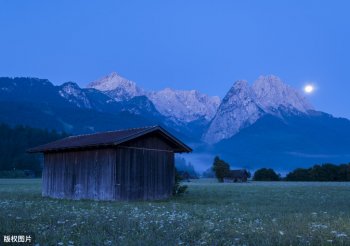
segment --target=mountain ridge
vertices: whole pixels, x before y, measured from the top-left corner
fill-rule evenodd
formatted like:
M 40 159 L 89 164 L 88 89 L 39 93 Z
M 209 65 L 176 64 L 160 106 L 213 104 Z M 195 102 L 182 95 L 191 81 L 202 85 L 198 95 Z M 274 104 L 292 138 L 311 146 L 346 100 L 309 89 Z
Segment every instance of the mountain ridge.
M 145 96 L 151 100 L 157 110 L 163 115 L 171 118 L 174 122 L 181 123 L 188 123 L 204 117 L 205 121 L 210 121 L 214 115 L 217 108 L 220 102 L 220 98 L 216 96 L 209 96 L 194 90 L 177 90 L 168 88 L 158 91 L 147 91 L 137 86 L 135 82 L 126 79 L 115 72 L 112 73 L 100 79 L 90 83 L 86 86 L 89 88 L 94 88 L 101 91 L 117 101 L 121 101 L 132 98 L 136 96 Z
M 116 100 L 105 92 L 92 88 L 80 88 L 75 82 L 67 82 L 57 86 L 46 80 L 34 78 L 0 78 L 0 121 L 12 125 L 20 124 L 35 127 L 52 129 L 77 134 L 159 124 L 193 147 L 194 153 L 190 156 L 203 156 L 197 160 L 190 160 L 198 165 L 205 165 L 207 169 L 215 155 L 219 155 L 226 159 L 235 167 L 247 167 L 251 168 L 274 165 L 283 168 L 289 168 L 293 166 L 302 166 L 325 162 L 346 162 L 350 157 L 350 141 L 350 120 L 343 118 L 337 118 L 325 113 L 317 111 L 305 100 L 302 95 L 275 76 L 258 77 L 258 86 L 251 85 L 246 81 L 236 81 L 221 102 L 210 121 L 207 114 L 210 110 L 198 113 L 202 105 L 213 104 L 209 99 L 194 90 L 185 92 L 186 97 L 171 89 L 165 89 L 167 96 L 170 92 L 171 96 L 161 103 L 167 108 L 167 102 L 173 107 L 180 105 L 177 112 L 182 112 L 183 107 L 188 107 L 191 114 L 178 117 L 174 114 L 170 115 L 160 112 L 150 98 L 145 95 L 132 96 L 128 99 Z M 189 101 L 197 103 L 202 97 L 202 101 L 194 107 L 185 101 L 188 95 Z M 260 87 L 271 84 L 273 88 L 266 91 Z M 161 98 L 166 98 L 160 92 Z M 268 99 L 263 102 L 262 98 Z

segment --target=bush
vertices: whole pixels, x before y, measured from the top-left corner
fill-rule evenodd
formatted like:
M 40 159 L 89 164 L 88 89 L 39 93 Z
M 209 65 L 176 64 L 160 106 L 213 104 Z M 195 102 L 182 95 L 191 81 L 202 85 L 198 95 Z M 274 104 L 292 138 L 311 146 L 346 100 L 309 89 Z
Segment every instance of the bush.
M 272 169 L 263 168 L 258 170 L 254 173 L 253 180 L 258 181 L 278 181 L 280 180 L 280 176 Z
M 179 173 L 175 167 L 175 182 L 173 188 L 173 195 L 179 195 L 185 193 L 188 187 L 185 185 L 181 185 L 181 183 L 180 183 L 182 179 L 180 174 Z

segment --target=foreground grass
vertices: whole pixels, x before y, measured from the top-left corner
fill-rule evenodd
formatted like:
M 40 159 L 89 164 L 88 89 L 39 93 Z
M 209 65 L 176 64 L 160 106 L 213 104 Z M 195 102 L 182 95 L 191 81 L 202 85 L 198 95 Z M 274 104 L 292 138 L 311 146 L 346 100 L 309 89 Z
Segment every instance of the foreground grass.
M 350 183 L 315 183 L 257 182 L 241 184 L 219 184 L 212 180 L 199 180 L 189 183 L 188 193 L 180 197 L 154 202 L 115 202 L 58 200 L 41 197 L 41 180 L 0 180 L 0 232 L 34 232 L 38 245 L 182 245 L 344 245 L 350 245 Z

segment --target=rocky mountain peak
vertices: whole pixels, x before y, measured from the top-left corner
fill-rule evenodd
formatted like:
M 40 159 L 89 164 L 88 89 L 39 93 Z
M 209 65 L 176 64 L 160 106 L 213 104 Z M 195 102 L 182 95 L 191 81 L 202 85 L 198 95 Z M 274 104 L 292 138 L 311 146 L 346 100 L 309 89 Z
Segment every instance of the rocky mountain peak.
M 211 97 L 194 90 L 184 91 L 167 88 L 161 91 L 151 92 L 147 93 L 147 95 L 154 104 L 156 108 L 160 113 L 164 115 L 172 118 L 177 121 L 184 122 L 190 122 L 202 118 L 208 121 L 212 119 L 220 103 L 220 97 Z
M 60 84 L 60 88 L 65 88 L 69 89 L 67 88 L 73 89 L 77 89 L 81 90 L 81 89 L 77 83 L 69 81 L 70 82 L 66 82 L 61 85 Z
M 228 92 L 225 96 L 223 100 L 223 102 L 225 102 L 233 98 L 240 100 L 244 99 L 247 97 L 255 98 L 254 97 L 254 93 L 247 81 L 243 80 L 238 80 L 240 81 L 236 81 Z
M 139 96 L 144 94 L 143 90 L 138 87 L 135 82 L 126 79 L 121 76 L 115 72 L 112 72 L 112 73 L 100 79 L 90 83 L 86 86 L 89 88 L 93 88 L 101 91 L 104 92 L 111 97 L 117 101 L 129 100 L 130 99 L 136 96 Z
M 278 77 L 273 75 L 267 76 L 260 76 L 255 82 L 252 87 L 256 96 L 257 100 L 263 105 L 264 109 L 268 112 L 275 111 L 281 108 L 285 110 L 296 110 L 305 113 L 309 110 L 314 109 L 311 105 L 302 94 L 295 89 L 286 84 Z
M 233 85 L 222 101 L 219 107 L 215 116 L 212 121 L 208 130 L 205 134 L 203 138 L 206 142 L 210 143 L 214 143 L 218 142 L 223 139 L 229 138 L 237 133 L 243 128 L 254 123 L 258 119 L 260 118 L 263 113 L 260 104 L 256 100 L 254 92 L 249 85 L 247 81 L 242 80 L 234 83 Z
M 158 91 L 146 91 L 140 88 L 132 81 L 130 81 L 113 72 L 113 73 L 89 84 L 88 85 L 89 88 L 93 88 L 101 91 L 115 100 L 120 101 L 129 100 L 138 96 L 145 96 L 149 98 L 156 108 L 161 114 L 170 118 L 176 122 L 184 123 L 194 121 L 200 119 L 211 120 L 215 113 L 220 103 L 220 97 L 211 97 L 194 90 L 185 91 L 168 88 Z
M 279 77 L 272 75 L 260 76 L 251 87 L 247 81 L 242 80 L 235 82 L 222 101 L 222 102 L 206 133 L 204 134 L 203 139 L 209 143 L 215 143 L 233 136 L 239 132 L 242 129 L 253 124 L 261 117 L 266 114 L 271 114 L 280 117 L 284 114 L 289 114 L 302 113 L 306 114 L 313 108 L 299 92 L 283 82 Z
M 90 101 L 84 91 L 84 90 L 79 87 L 76 83 L 72 82 L 67 82 L 58 87 L 59 88 L 58 92 L 60 96 L 64 98 L 69 102 L 75 104 L 77 107 L 82 108 L 92 108 Z

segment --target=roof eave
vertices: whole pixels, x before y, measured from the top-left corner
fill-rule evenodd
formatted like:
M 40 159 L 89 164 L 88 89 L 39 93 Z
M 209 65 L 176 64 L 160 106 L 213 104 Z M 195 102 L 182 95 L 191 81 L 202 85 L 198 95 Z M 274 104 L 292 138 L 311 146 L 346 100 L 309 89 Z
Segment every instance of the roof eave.
M 188 153 L 192 152 L 192 149 L 163 128 L 162 127 L 158 125 L 144 130 L 126 137 L 114 142 L 101 144 L 97 144 L 81 146 L 59 147 L 61 148 L 43 148 L 46 146 L 44 145 L 39 146 L 26 150 L 27 153 L 42 153 L 59 151 L 66 150 L 74 150 L 86 148 L 93 148 L 102 146 L 105 147 L 111 146 L 115 146 L 128 141 L 132 140 L 136 138 L 144 135 L 158 130 L 164 134 L 171 141 L 178 146 L 180 146 L 179 148 L 175 148 L 174 151 L 176 153 Z

